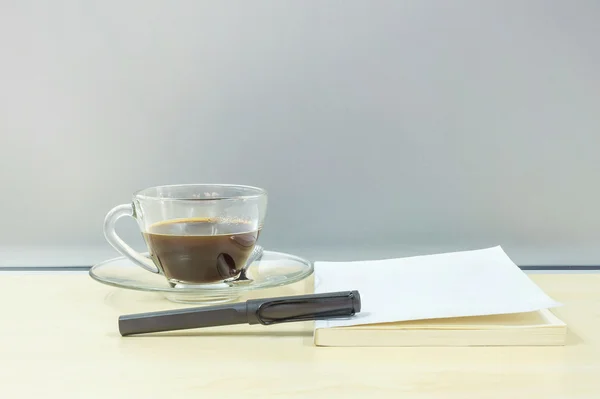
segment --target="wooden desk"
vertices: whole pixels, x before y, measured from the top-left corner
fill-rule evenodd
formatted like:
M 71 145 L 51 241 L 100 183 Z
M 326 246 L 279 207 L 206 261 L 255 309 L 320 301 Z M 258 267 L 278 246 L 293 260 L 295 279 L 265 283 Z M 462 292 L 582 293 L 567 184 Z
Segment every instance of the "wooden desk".
M 0 290 L 2 302 L 2 326 L 0 330 L 0 398 L 42 397 L 83 398 L 271 398 L 335 398 L 478 398 L 600 398 L 600 274 L 556 274 L 531 276 L 547 293 L 566 304 L 556 312 L 571 328 L 566 347 L 372 348 L 329 348 L 312 346 L 312 324 L 308 322 L 273 326 L 237 326 L 121 338 L 117 329 L 117 317 L 121 314 L 178 307 L 155 294 L 128 291 L 105 286 L 93 281 L 85 274 L 75 275 L 58 273 L 50 275 L 16 275 L 0 274 Z M 291 295 L 305 293 L 311 281 L 306 281 L 261 295 Z

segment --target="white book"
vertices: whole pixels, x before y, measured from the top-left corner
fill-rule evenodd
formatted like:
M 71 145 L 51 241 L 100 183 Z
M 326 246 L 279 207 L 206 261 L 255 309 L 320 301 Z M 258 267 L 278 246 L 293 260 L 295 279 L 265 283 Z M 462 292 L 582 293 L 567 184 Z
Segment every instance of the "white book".
M 567 325 L 547 308 L 539 311 L 511 314 L 463 317 L 369 324 L 363 325 L 332 327 L 316 327 L 314 334 L 314 344 L 318 346 L 370 347 L 419 346 L 553 346 L 566 345 Z
M 561 305 L 540 289 L 506 254 L 500 246 L 487 249 L 393 259 L 345 262 L 315 262 L 315 293 L 357 290 L 361 298 L 361 311 L 351 318 L 322 320 L 315 321 L 314 341 L 316 345 L 355 346 L 440 345 L 559 345 L 566 339 L 566 325 L 548 310 Z

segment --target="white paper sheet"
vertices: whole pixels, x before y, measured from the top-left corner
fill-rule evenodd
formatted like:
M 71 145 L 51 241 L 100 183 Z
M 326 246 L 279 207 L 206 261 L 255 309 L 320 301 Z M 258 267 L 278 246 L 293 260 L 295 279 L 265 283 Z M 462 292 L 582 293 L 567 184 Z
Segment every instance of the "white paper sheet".
M 361 296 L 362 311 L 352 318 L 317 321 L 314 328 L 320 328 L 423 319 L 529 312 L 562 305 L 547 295 L 516 266 L 500 246 L 487 249 L 394 259 L 346 262 L 315 262 L 315 292 L 320 293 L 337 291 L 358 290 Z

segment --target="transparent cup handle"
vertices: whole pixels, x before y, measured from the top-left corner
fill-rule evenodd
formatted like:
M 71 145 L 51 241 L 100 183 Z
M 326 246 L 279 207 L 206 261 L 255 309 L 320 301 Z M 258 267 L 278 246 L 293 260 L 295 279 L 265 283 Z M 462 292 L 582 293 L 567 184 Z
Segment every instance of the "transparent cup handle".
M 115 207 L 108 212 L 105 218 L 104 225 L 104 234 L 106 239 L 116 250 L 136 264 L 150 272 L 160 274 L 160 271 L 157 266 L 153 263 L 151 259 L 137 252 L 124 242 L 117 234 L 115 229 L 117 220 L 124 216 L 128 216 L 134 218 L 134 210 L 132 204 L 123 204 Z

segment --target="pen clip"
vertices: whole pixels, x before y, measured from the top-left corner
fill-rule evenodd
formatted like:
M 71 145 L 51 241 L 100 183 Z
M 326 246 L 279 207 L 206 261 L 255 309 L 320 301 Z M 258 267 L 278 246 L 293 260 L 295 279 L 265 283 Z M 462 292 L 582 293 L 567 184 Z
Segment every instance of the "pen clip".
M 319 295 L 298 299 L 290 299 L 276 300 L 265 302 L 259 305 L 255 313 L 256 318 L 260 324 L 269 325 L 286 322 L 305 321 L 328 318 L 345 317 L 355 316 L 356 310 L 353 303 L 355 297 L 355 292 L 350 292 L 343 295 L 333 295 L 327 296 Z M 299 314 L 290 316 L 280 317 L 269 317 L 264 315 L 271 309 L 282 305 L 297 306 Z M 325 308 L 322 310 L 316 309 L 319 305 Z

